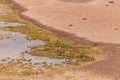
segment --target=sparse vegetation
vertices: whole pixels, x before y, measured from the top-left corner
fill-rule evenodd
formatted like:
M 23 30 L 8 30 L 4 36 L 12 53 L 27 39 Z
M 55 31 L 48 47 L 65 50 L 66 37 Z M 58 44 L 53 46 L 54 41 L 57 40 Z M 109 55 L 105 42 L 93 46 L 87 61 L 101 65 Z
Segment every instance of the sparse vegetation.
M 87 20 L 87 18 L 82 18 L 82 20 Z
M 94 49 L 94 48 L 82 46 L 78 46 L 74 44 L 75 45 L 71 44 L 65 44 L 61 42 L 63 41 L 58 41 L 60 42 L 46 42 L 48 43 L 43 46 L 32 46 L 31 49 L 30 54 L 33 55 L 42 56 L 46 56 L 52 58 L 64 58 L 68 59 L 77 58 L 82 59 L 86 57 L 86 61 L 88 58 L 88 61 L 90 61 L 94 60 L 94 56 L 96 52 Z M 89 53 L 91 56 L 88 56 Z
M 68 26 L 73 26 L 73 24 L 69 24 Z
M 0 63 L 0 75 L 9 75 L 7 76 L 15 75 L 13 76 L 17 75 L 21 76 L 25 75 L 23 76 L 34 75 L 38 75 L 42 73 L 42 74 L 47 73 L 48 73 L 52 70 L 55 71 L 56 70 L 60 70 L 64 69 L 64 66 L 59 64 L 54 65 L 50 64 L 50 65 L 42 63 L 40 65 L 40 63 L 36 65 L 36 63 L 33 64 L 31 61 L 32 60 L 20 59 L 16 59 L 12 60 L 14 59 L 10 59 L 4 58 L 6 59 L 2 59 L 2 63 Z
M 28 35 L 28 37 L 27 37 L 29 40 L 34 39 L 38 39 L 43 40 L 45 41 L 45 45 L 41 46 L 40 45 L 34 46 L 30 46 L 31 50 L 29 53 L 29 54 L 37 56 L 44 56 L 52 58 L 67 58 L 65 59 L 72 58 L 79 58 L 81 59 L 86 57 L 86 59 L 89 58 L 87 59 L 91 61 L 96 59 L 94 59 L 94 55 L 95 55 L 97 51 L 93 48 L 88 46 L 85 46 L 77 45 L 71 42 L 63 40 L 60 39 L 51 33 L 46 33 L 46 31 L 42 30 L 41 32 L 41 29 L 37 27 L 31 27 L 23 26 L 21 27 L 16 27 L 8 28 L 10 27 L 6 28 L 2 28 L 0 29 L 6 30 L 21 32 Z M 88 56 L 89 53 L 92 56 Z
M 65 62 L 68 64 L 72 64 L 77 65 L 82 63 L 80 62 L 84 62 L 93 61 L 95 60 L 95 55 L 99 51 L 90 46 L 85 46 L 77 44 L 75 44 L 72 42 L 64 40 L 61 39 L 51 32 L 47 31 L 43 29 L 38 26 L 37 26 L 30 22 L 20 18 L 16 10 L 11 10 L 9 6 L 10 12 L 6 15 L 5 15 L 1 18 L 0 19 L 2 21 L 17 22 L 19 22 L 25 25 L 19 27 L 9 26 L 5 28 L 0 28 L 2 30 L 6 30 L 16 32 L 20 32 L 28 35 L 27 38 L 29 40 L 34 40 L 38 39 L 39 40 L 43 40 L 45 43 L 45 45 L 41 46 L 42 45 L 33 46 L 29 46 L 31 50 L 28 53 L 32 55 L 39 56 L 44 56 L 52 58 L 56 58 L 73 59 L 78 59 L 74 62 L 70 60 Z M 16 59 L 17 60 L 8 58 L 11 60 L 7 62 L 6 63 L 7 59 L 4 59 L 1 61 L 5 63 L 0 63 L 0 74 L 9 75 L 29 75 L 40 74 L 42 72 L 48 72 L 52 70 L 61 69 L 63 69 L 63 66 L 59 64 L 52 66 L 54 65 L 49 65 L 45 63 L 43 63 L 42 67 L 40 67 L 36 69 L 35 66 L 37 63 L 34 66 L 31 62 L 31 60 Z M 83 18 L 82 20 L 87 20 L 87 18 Z M 73 26 L 71 23 L 69 26 Z M 5 0 L 1 0 L 3 1 Z
M 115 29 L 114 27 L 114 30 L 118 30 L 120 29 L 116 27 Z
M 52 33 L 43 29 L 39 27 L 38 27 L 30 22 L 22 19 L 19 17 L 17 12 L 13 11 L 12 14 L 14 16 L 9 16 L 12 18 L 7 19 L 7 17 L 5 21 L 13 21 L 13 22 L 15 21 L 23 23 L 24 25 L 20 27 L 9 26 L 6 28 L 0 28 L 3 30 L 7 30 L 15 32 L 20 32 L 24 34 L 25 34 L 29 35 L 27 37 L 27 39 L 32 40 L 39 39 L 45 41 L 45 45 L 43 46 L 33 46 L 29 47 L 31 48 L 30 54 L 32 55 L 39 56 L 45 56 L 53 58 L 82 58 L 84 56 L 90 60 L 90 56 L 87 56 L 87 54 L 89 54 L 93 55 L 97 52 L 93 49 L 95 48 L 90 47 L 86 47 L 79 45 L 73 44 L 71 41 L 69 44 L 69 41 L 59 39 L 59 38 Z M 95 56 L 91 56 L 91 60 L 95 60 L 93 59 L 94 57 Z M 83 18 L 83 20 L 87 20 L 87 18 Z
M 107 6 L 108 6 L 108 4 L 104 5 Z
M 109 1 L 109 3 L 114 3 L 114 1 Z

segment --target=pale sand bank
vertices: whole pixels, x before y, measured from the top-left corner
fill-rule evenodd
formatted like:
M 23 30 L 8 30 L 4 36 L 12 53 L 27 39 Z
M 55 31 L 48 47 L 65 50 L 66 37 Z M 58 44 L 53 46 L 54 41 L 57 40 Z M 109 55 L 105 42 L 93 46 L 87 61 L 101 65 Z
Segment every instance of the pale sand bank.
M 45 25 L 52 27 L 56 29 L 61 30 L 72 33 L 78 36 L 78 37 L 82 37 L 95 42 L 113 43 L 117 43 L 120 44 L 120 13 L 119 9 L 120 5 L 119 6 L 120 2 L 119 0 L 114 0 L 115 3 L 109 3 L 109 0 L 92 0 L 88 2 L 88 1 L 86 2 L 82 0 L 82 2 L 77 2 L 80 0 L 75 0 L 74 2 L 70 2 L 74 0 L 70 0 L 68 3 L 68 0 L 29 0 L 29 2 L 28 4 L 28 0 L 13 0 L 20 4 L 27 9 L 29 10 L 23 13 L 23 14 L 31 18 L 33 18 L 39 22 Z M 83 20 L 83 18 L 87 18 L 87 20 Z M 68 26 L 72 24 L 74 26 Z M 107 5 L 109 6 L 106 6 Z

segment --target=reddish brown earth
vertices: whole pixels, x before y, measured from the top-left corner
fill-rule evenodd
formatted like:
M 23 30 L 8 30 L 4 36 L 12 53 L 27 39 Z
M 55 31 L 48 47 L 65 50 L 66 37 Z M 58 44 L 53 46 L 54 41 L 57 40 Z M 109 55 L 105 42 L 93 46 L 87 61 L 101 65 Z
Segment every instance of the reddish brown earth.
M 70 39 L 76 42 L 90 45 L 99 47 L 101 50 L 101 55 L 103 59 L 90 64 L 79 67 L 74 69 L 70 71 L 67 71 L 62 74 L 57 74 L 53 76 L 51 74 L 50 76 L 45 78 L 37 79 L 35 80 L 120 80 L 120 67 L 119 69 L 120 63 L 120 17 L 120 13 L 119 9 L 120 5 L 119 6 L 120 2 L 119 0 L 112 0 L 115 2 L 113 3 L 109 3 L 109 0 L 86 0 L 88 1 L 82 0 L 28 0 L 9 0 L 7 1 L 12 2 L 14 1 L 15 5 L 17 4 L 18 9 L 23 8 L 20 10 L 25 10 L 20 14 L 25 18 L 30 20 L 34 22 L 38 25 L 43 27 L 44 28 L 52 31 L 60 36 L 65 38 Z

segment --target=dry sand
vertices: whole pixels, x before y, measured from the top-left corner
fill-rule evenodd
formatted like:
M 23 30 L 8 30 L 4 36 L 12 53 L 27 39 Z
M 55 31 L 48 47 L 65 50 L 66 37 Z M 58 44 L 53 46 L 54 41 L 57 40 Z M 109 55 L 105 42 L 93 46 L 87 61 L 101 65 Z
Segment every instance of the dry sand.
M 108 57 L 104 60 L 98 61 L 89 65 L 87 65 L 83 67 L 78 68 L 74 70 L 74 69 L 70 71 L 64 72 L 63 74 L 46 77 L 47 78 L 33 79 L 34 80 L 119 80 L 120 78 L 120 68 L 119 70 L 120 62 L 120 57 L 119 59 L 120 53 L 120 22 L 119 24 L 120 18 L 120 13 L 119 9 L 120 5 L 119 6 L 120 2 L 119 0 L 112 0 L 116 3 L 109 3 L 109 0 L 88 0 L 86 1 L 80 0 L 36 0 L 11 0 L 18 3 L 23 7 L 24 7 L 29 10 L 22 13 L 24 15 L 34 19 L 39 22 L 50 27 L 67 32 L 74 34 L 79 37 L 85 38 L 88 40 L 95 42 L 103 42 L 98 45 L 103 49 L 102 55 L 103 53 L 105 57 Z M 111 43 L 114 43 L 119 45 L 111 45 Z M 103 43 L 110 43 L 108 44 L 101 44 Z M 83 20 L 83 19 L 87 19 L 88 20 Z M 81 70 L 85 70 L 86 71 L 81 71 Z
M 120 5 L 119 6 L 120 2 L 119 0 L 112 0 L 116 3 L 109 3 L 109 0 L 29 0 L 29 3 L 28 0 L 13 0 L 20 4 L 27 9 L 29 10 L 25 12 L 22 14 L 28 16 L 31 18 L 33 18 L 39 22 L 43 24 L 51 27 L 56 29 L 72 33 L 79 37 L 82 37 L 87 39 L 88 40 L 96 42 L 112 43 L 116 43 L 120 44 L 120 13 L 119 9 Z M 83 20 L 83 18 L 87 18 L 87 20 Z M 71 25 L 73 26 L 68 26 Z

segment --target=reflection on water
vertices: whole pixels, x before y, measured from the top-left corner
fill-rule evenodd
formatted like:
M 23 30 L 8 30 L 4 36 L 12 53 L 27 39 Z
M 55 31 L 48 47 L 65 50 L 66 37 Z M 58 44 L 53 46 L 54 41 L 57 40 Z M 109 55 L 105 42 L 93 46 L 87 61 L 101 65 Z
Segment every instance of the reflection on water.
M 23 25 L 23 24 L 15 22 L 0 22 L 0 27 L 4 27 L 11 26 L 19 26 Z

